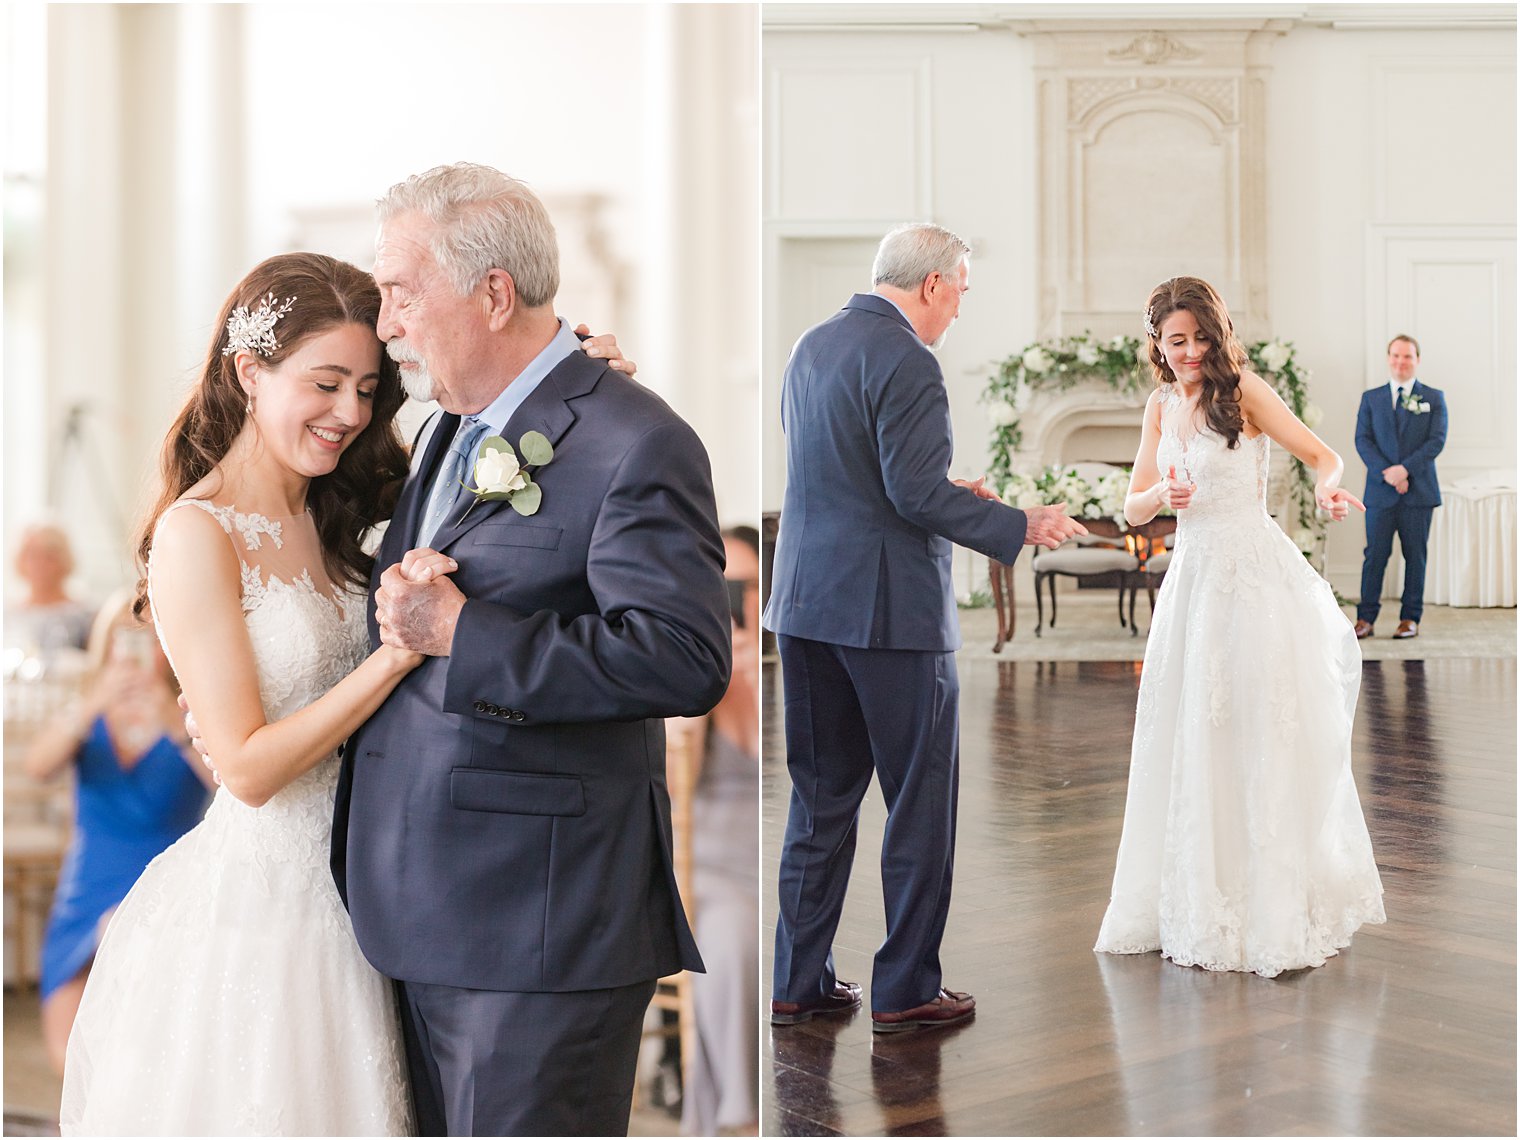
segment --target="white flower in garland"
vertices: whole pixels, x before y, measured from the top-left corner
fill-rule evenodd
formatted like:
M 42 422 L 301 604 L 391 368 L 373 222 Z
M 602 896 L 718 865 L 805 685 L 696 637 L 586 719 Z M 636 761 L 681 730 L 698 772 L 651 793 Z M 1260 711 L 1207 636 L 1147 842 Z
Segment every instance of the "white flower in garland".
M 1305 425 L 1312 429 L 1322 422 L 1324 415 L 1323 410 L 1317 405 L 1311 402 L 1305 404 L 1302 419 Z
M 1314 551 L 1317 539 L 1313 531 L 1309 528 L 1301 527 L 1296 530 L 1293 537 L 1295 543 L 1302 553 L 1309 554 Z
M 1118 352 L 1122 352 L 1126 350 L 1128 346 L 1128 338 L 1121 334 L 1113 337 L 1108 341 L 1108 346 L 1111 351 Z
M 1292 348 L 1280 341 L 1273 341 L 1266 344 L 1260 349 L 1259 354 L 1262 364 L 1271 371 L 1280 372 L 1287 363 L 1292 354 Z
M 1091 367 L 1099 364 L 1100 356 L 1098 349 L 1091 344 L 1083 343 L 1077 348 L 1076 359 L 1082 365 Z
M 1024 367 L 1029 373 L 1037 375 L 1043 374 L 1049 370 L 1054 362 L 1053 358 L 1041 347 L 1037 345 L 1025 351 L 1022 356 L 1022 362 Z
M 1007 401 L 997 401 L 990 404 L 988 414 L 989 420 L 994 427 L 1006 427 L 1016 423 L 1019 418 L 1017 408 L 1011 403 Z

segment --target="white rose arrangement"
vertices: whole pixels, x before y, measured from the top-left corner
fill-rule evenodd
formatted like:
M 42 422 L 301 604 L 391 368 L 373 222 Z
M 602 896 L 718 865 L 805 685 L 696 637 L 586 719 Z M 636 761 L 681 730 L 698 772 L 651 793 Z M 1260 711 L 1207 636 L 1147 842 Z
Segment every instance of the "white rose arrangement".
M 505 500 L 512 509 L 522 516 L 531 516 L 538 511 L 542 503 L 542 489 L 532 478 L 526 465 L 540 468 L 551 461 L 554 455 L 552 446 L 542 433 L 530 430 L 520 440 L 521 462 L 517 453 L 503 438 L 493 435 L 484 439 L 480 446 L 473 472 L 474 486 L 463 484 L 476 498 L 476 502 Z

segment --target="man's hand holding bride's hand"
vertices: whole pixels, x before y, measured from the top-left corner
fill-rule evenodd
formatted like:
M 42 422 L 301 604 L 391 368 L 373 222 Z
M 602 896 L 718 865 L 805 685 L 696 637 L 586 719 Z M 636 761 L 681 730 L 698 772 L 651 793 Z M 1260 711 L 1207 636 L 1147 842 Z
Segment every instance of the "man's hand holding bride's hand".
M 429 656 L 449 656 L 455 628 L 466 599 L 448 576 L 459 567 L 454 560 L 431 549 L 422 548 L 409 551 L 400 563 L 390 567 L 382 574 L 380 587 L 376 594 L 376 612 L 383 644 L 395 648 Z
M 1052 550 L 1068 539 L 1078 534 L 1085 535 L 1089 531 L 1079 522 L 1066 516 L 1066 503 L 1025 510 L 1027 521 L 1024 545 L 1040 545 Z
M 635 375 L 637 368 L 636 363 L 623 357 L 614 334 L 607 333 L 589 337 L 589 327 L 583 323 L 576 326 L 572 331 L 579 336 L 588 336 L 581 346 L 586 355 L 606 360 L 608 367 L 631 376 Z
M 951 480 L 955 485 L 966 488 L 974 492 L 978 498 L 995 501 L 1002 502 L 1001 497 L 993 490 L 985 486 L 986 475 L 972 481 L 960 479 Z

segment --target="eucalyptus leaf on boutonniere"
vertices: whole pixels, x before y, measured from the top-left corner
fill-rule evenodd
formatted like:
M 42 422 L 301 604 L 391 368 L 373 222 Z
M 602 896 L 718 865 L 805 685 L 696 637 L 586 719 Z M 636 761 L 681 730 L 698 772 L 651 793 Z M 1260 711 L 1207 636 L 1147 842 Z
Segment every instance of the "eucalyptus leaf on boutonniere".
M 1418 398 L 1412 388 L 1402 397 L 1401 406 L 1408 412 L 1416 415 L 1430 413 L 1431 405 L 1427 402 Z
M 488 436 L 480 444 L 473 472 L 474 487 L 462 483 L 465 489 L 476 496 L 476 502 L 505 500 L 512 509 L 522 516 L 531 516 L 539 510 L 542 502 L 542 489 L 532 478 L 528 468 L 538 469 L 551 462 L 554 452 L 549 440 L 540 432 L 530 430 L 520 438 L 521 461 L 509 443 L 499 436 Z

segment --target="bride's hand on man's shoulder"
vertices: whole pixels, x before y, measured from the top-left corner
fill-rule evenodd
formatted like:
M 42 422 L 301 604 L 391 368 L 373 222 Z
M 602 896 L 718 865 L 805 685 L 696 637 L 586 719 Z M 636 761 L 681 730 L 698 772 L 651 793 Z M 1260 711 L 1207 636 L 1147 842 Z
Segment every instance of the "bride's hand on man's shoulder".
M 613 333 L 605 333 L 594 336 L 589 336 L 589 326 L 582 322 L 572 330 L 576 335 L 589 337 L 581 345 L 582 349 L 588 356 L 605 360 L 610 368 L 634 377 L 637 370 L 636 363 L 624 357 Z

